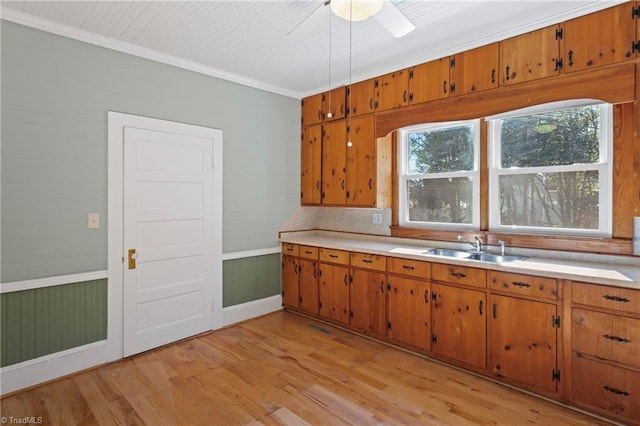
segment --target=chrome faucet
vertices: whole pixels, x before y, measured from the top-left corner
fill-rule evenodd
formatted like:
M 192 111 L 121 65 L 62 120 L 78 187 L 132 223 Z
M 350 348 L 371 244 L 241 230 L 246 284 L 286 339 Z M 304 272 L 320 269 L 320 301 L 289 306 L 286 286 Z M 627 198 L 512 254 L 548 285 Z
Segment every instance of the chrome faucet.
M 483 247 L 483 243 L 479 237 L 474 235 L 475 243 L 470 241 L 461 235 L 458 235 L 458 241 L 464 241 L 468 243 L 474 247 L 476 252 L 482 252 Z

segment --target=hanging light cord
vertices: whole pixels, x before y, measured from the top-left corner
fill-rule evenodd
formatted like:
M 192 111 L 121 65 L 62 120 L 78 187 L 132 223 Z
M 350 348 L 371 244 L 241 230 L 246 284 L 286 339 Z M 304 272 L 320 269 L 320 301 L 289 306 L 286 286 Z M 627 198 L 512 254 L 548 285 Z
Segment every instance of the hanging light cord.
M 349 89 L 351 92 L 352 78 L 352 24 L 353 22 L 350 18 L 349 23 L 349 71 L 348 75 L 349 83 Z M 351 134 L 351 119 L 353 111 L 352 110 L 352 97 L 350 92 L 349 99 L 349 104 L 348 108 L 349 112 L 348 123 L 348 136 L 347 147 L 352 147 Z M 350 17 L 352 17 L 353 5 L 353 1 L 350 1 Z
M 329 14 L 329 71 L 329 76 L 328 99 L 328 108 L 327 117 L 332 119 L 332 115 L 331 109 L 332 105 L 331 103 L 332 69 L 331 65 L 332 59 L 332 38 L 331 34 L 332 30 L 332 13 L 330 9 Z

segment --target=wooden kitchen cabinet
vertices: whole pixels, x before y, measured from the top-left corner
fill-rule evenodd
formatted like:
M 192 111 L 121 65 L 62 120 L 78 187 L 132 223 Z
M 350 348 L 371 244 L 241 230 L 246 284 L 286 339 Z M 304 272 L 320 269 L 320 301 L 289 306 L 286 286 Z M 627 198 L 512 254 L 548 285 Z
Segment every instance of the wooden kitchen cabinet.
M 322 123 L 323 119 L 323 96 L 322 92 L 317 94 L 313 95 L 303 98 L 301 102 L 301 122 L 302 126 L 305 126 Z
M 319 249 L 316 247 L 300 246 L 299 251 L 299 307 L 300 311 L 311 314 L 317 315 L 319 311 L 319 287 L 318 280 L 319 274 L 318 261 L 318 255 Z
M 373 334 L 384 337 L 386 328 L 386 312 L 385 273 L 374 270 L 369 270 L 357 268 L 352 268 L 350 280 L 350 325 L 366 334 Z
M 498 87 L 499 83 L 499 43 L 493 43 L 488 45 L 456 54 L 450 57 L 450 91 L 451 96 L 460 95 L 477 92 Z
M 450 91 L 449 83 L 450 69 L 450 57 L 445 57 L 414 66 L 409 71 L 409 104 L 416 104 L 449 97 Z
M 560 375 L 558 371 L 557 362 L 558 328 L 560 323 L 556 305 L 552 303 L 547 303 L 506 296 L 492 294 L 490 298 L 491 303 L 488 323 L 489 335 L 489 368 L 495 375 L 516 381 L 528 388 L 552 392 L 556 392 Z
M 302 127 L 301 148 L 301 205 L 317 205 L 321 203 L 321 180 L 322 148 L 322 125 Z
M 352 118 L 349 123 L 348 135 L 351 145 L 346 147 L 346 180 L 347 184 L 346 199 L 346 205 L 351 206 L 375 207 L 377 200 L 377 172 L 375 126 L 375 118 L 371 116 Z
M 374 85 L 376 90 L 376 111 L 382 111 L 400 108 L 409 104 L 409 80 L 408 75 L 409 73 L 407 69 L 404 69 L 383 75 L 375 79 Z
M 319 314 L 328 319 L 347 325 L 349 324 L 349 267 L 343 266 L 320 263 L 319 268 L 320 279 L 319 280 Z
M 282 292 L 283 306 L 291 308 L 298 309 L 299 305 L 299 278 L 298 273 L 299 271 L 298 258 L 292 256 L 284 255 L 282 258 Z
M 486 369 L 486 344 L 487 340 L 486 325 L 486 294 L 480 291 L 433 283 L 431 287 L 432 303 L 432 351 L 437 354 L 468 365 L 482 369 Z
M 500 79 L 501 85 L 505 86 L 552 76 L 559 74 L 562 68 L 562 63 L 560 55 L 560 43 L 561 33 L 559 24 L 500 41 L 500 53 L 501 75 Z
M 375 79 L 371 79 L 360 82 L 351 84 L 347 89 L 347 107 L 348 115 L 352 117 L 373 113 L 375 110 L 375 100 L 376 94 L 375 83 Z
M 342 120 L 328 123 L 323 126 L 322 149 L 322 170 L 321 177 L 322 195 L 321 193 L 322 204 L 331 205 L 346 205 L 346 169 L 347 165 L 346 152 L 347 135 L 346 130 L 346 121 Z
M 389 284 L 387 290 L 388 324 L 387 336 L 394 341 L 412 346 L 425 351 L 431 351 L 431 335 L 430 330 L 431 326 L 430 303 L 430 282 L 399 275 L 389 275 L 388 280 Z
M 561 26 L 563 31 L 564 55 L 564 72 L 571 72 L 606 65 L 635 58 L 638 49 L 636 35 L 637 18 L 635 12 L 636 2 L 626 2 L 619 5 L 564 22 Z
M 338 120 L 346 117 L 347 108 L 346 103 L 347 99 L 346 94 L 346 86 L 342 86 L 323 93 L 323 101 L 322 114 L 324 122 Z
M 486 277 L 487 271 L 483 269 L 449 264 L 435 263 L 432 266 L 432 277 L 434 281 L 438 281 L 482 288 L 486 288 Z

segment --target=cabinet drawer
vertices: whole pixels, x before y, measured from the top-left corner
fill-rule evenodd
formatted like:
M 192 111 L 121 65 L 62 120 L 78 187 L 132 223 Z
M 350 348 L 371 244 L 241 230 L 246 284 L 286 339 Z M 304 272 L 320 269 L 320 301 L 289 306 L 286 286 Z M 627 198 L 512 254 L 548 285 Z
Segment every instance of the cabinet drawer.
M 302 258 L 317 260 L 319 255 L 319 251 L 318 247 L 306 246 L 300 246 L 299 249 L 299 256 Z
M 351 266 L 356 267 L 375 270 L 380 271 L 386 271 L 386 257 L 384 256 L 369 254 L 351 252 L 350 256 L 351 262 Z
M 574 308 L 572 308 L 572 347 L 574 351 L 594 356 L 600 359 L 604 359 L 622 363 L 640 368 L 640 320 L 616 315 Z
M 482 288 L 486 288 L 486 270 L 476 268 L 453 265 L 434 263 L 432 266 L 432 276 L 433 280 L 452 283 L 462 284 Z
M 282 254 L 292 256 L 298 256 L 299 252 L 299 246 L 295 244 L 286 243 L 282 243 Z
M 391 257 L 387 257 L 387 270 L 391 273 L 404 275 L 414 277 L 420 279 L 431 279 L 431 264 L 428 262 L 406 259 Z
M 640 291 L 636 290 L 576 282 L 572 282 L 572 302 L 575 303 L 617 310 L 619 311 L 640 314 Z
M 607 364 L 578 357 L 574 355 L 573 360 L 572 385 L 572 401 L 588 405 L 605 411 L 637 420 L 640 420 L 640 373 L 612 366 Z
M 555 300 L 557 300 L 558 293 L 557 282 L 555 279 L 518 274 L 493 271 L 489 271 L 488 279 L 489 285 L 492 290 L 498 290 L 520 295 L 532 296 Z
M 320 248 L 319 251 L 319 256 L 320 260 L 325 262 L 332 263 L 347 265 L 349 264 L 349 252 L 347 251 L 338 250 L 334 249 Z

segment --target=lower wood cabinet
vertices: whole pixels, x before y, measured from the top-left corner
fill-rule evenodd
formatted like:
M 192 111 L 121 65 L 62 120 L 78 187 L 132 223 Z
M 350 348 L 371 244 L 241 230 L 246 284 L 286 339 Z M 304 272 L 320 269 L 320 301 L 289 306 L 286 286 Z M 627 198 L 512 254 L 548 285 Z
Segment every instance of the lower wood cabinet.
M 317 315 L 319 311 L 319 297 L 318 274 L 319 276 L 318 262 L 300 258 L 299 263 L 299 308 L 302 312 Z
M 299 306 L 299 278 L 298 274 L 299 270 L 298 262 L 298 258 L 290 256 L 282 256 L 282 297 L 284 306 L 297 309 Z
M 328 264 L 321 262 L 319 268 L 319 315 L 342 324 L 349 325 L 349 269 L 347 266 Z
M 382 272 L 353 268 L 351 272 L 350 283 L 350 325 L 355 328 L 360 330 L 366 334 L 375 334 L 380 336 L 384 336 L 386 327 L 386 311 L 385 274 Z
M 432 351 L 437 354 L 482 369 L 486 368 L 486 292 L 472 290 L 434 283 L 431 290 L 432 298 Z
M 431 341 L 430 288 L 430 282 L 402 276 L 390 275 L 388 280 L 387 295 L 388 325 L 387 336 L 394 341 L 412 346 L 427 351 L 431 350 Z
M 489 369 L 497 376 L 511 379 L 521 383 L 525 386 L 545 391 L 556 392 L 560 376 L 557 366 L 557 333 L 559 321 L 555 304 L 534 301 L 498 295 L 491 295 L 491 302 L 488 327 L 489 331 Z

